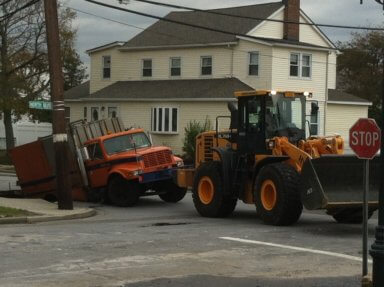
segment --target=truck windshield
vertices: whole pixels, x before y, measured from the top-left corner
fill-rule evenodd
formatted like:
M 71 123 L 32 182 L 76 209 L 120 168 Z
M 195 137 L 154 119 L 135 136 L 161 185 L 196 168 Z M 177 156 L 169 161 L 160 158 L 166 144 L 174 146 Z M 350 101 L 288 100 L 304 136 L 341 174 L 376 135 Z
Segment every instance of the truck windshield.
M 276 96 L 267 100 L 266 107 L 266 127 L 267 139 L 276 136 L 286 136 L 295 141 L 305 137 L 305 120 L 303 117 L 304 113 L 305 101 L 305 97 L 285 97 L 281 95 L 276 95 Z
M 104 141 L 104 146 L 106 151 L 109 155 L 118 153 L 134 149 L 142 148 L 151 146 L 151 144 L 147 137 L 145 133 L 135 133 L 131 134 L 128 134 L 111 138 Z

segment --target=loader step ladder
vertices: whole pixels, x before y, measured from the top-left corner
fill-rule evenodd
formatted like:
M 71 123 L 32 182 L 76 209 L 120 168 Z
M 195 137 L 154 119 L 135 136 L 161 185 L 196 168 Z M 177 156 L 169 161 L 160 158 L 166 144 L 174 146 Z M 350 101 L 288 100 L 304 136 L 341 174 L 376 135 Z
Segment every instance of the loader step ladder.
M 244 186 L 246 179 L 247 172 L 246 163 L 246 156 L 244 155 L 240 155 L 237 161 L 234 178 L 232 185 L 232 189 L 234 194 L 239 198 L 243 197 Z

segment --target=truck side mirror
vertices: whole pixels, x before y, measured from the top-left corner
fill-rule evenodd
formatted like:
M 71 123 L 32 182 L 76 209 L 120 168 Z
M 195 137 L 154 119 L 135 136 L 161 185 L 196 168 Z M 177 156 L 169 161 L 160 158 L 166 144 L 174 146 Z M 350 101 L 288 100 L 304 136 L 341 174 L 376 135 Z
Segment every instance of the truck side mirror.
M 316 115 L 318 113 L 319 107 L 317 103 L 316 102 L 312 102 L 311 105 L 311 115 Z
M 86 160 L 90 160 L 90 158 L 87 147 L 83 147 L 80 149 L 81 153 L 82 156 L 84 161 Z

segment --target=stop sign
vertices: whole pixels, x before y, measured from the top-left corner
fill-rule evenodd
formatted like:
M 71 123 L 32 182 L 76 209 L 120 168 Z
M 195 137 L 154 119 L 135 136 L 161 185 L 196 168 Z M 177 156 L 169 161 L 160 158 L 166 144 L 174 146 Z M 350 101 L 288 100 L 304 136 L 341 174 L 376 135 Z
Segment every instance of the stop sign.
M 349 129 L 349 144 L 351 148 L 356 154 L 358 158 L 365 159 L 372 159 L 380 148 L 381 142 L 381 131 L 374 119 L 366 118 L 361 118 Z

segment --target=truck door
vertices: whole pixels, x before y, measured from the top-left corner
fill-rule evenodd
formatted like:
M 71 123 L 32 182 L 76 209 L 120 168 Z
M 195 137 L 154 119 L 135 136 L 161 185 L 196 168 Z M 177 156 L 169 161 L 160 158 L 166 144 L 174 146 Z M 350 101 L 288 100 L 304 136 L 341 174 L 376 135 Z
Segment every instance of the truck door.
M 106 163 L 102 150 L 99 143 L 94 143 L 87 146 L 88 151 L 90 159 L 86 163 L 86 167 L 91 187 L 99 187 L 107 185 L 108 171 L 109 167 Z
M 239 110 L 238 141 L 238 148 L 239 152 L 244 154 L 251 153 L 263 154 L 266 153 L 265 130 L 265 97 L 261 96 L 255 96 L 249 97 L 239 98 Z

